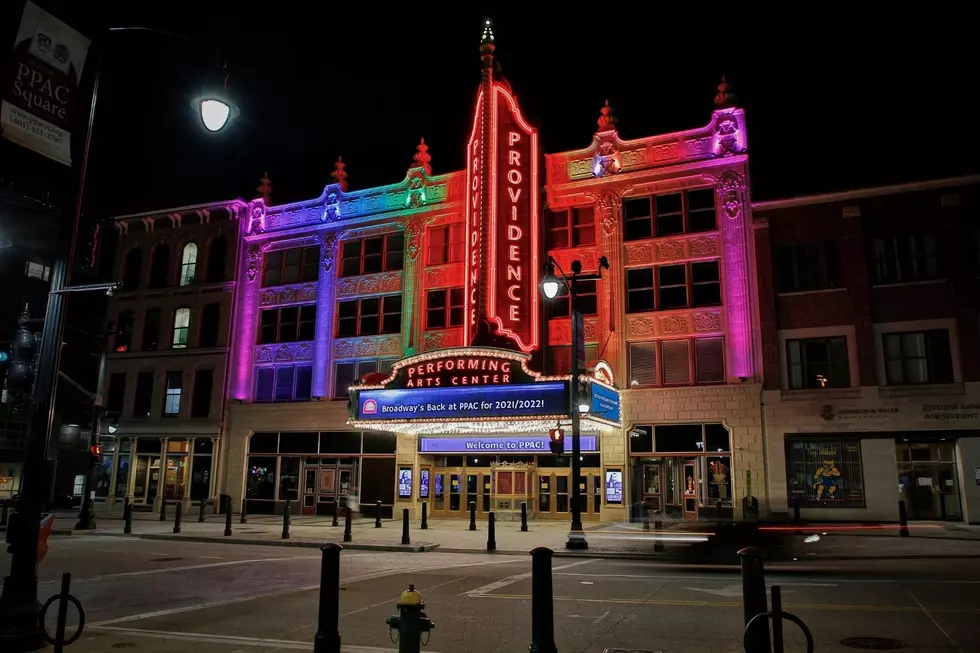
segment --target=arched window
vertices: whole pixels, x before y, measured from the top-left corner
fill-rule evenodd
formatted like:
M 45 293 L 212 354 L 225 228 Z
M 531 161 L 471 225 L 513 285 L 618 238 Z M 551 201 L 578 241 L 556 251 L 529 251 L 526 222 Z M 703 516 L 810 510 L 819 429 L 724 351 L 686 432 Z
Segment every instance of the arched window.
M 125 256 L 122 281 L 124 290 L 134 290 L 139 289 L 142 272 L 143 255 L 142 250 L 138 247 L 134 247 Z
M 206 278 L 208 283 L 215 283 L 225 281 L 226 270 L 227 241 L 223 236 L 219 236 L 212 241 L 209 247 Z
M 190 309 L 185 307 L 176 309 L 174 316 L 174 320 L 172 346 L 174 349 L 187 347 L 189 330 Z
M 170 271 L 170 250 L 169 245 L 164 243 L 159 245 L 153 250 L 150 273 L 149 288 L 162 288 L 167 285 Z
M 188 242 L 184 247 L 182 253 L 180 280 L 180 286 L 187 286 L 194 282 L 196 274 L 196 266 L 198 250 L 197 245 L 192 242 Z

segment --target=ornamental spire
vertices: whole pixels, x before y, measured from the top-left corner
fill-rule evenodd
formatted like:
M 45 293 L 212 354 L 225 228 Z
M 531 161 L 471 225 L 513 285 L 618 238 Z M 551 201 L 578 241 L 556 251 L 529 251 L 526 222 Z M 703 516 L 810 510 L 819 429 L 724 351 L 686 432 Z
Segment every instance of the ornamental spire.
M 428 147 L 425 143 L 424 138 L 420 138 L 420 142 L 416 147 L 416 152 L 413 158 L 414 163 L 412 167 L 415 168 L 423 168 L 426 174 L 426 175 L 432 176 L 432 170 L 430 164 L 432 158 L 430 154 L 428 154 Z
M 256 190 L 259 195 L 267 206 L 271 204 L 272 187 L 271 180 L 266 171 L 260 181 L 260 183 Z
M 608 98 L 601 110 L 601 115 L 598 120 L 598 131 L 614 130 L 619 120 L 615 117 L 613 108 L 609 104 Z
M 484 21 L 484 27 L 480 47 L 483 75 L 486 78 L 492 75 L 493 67 L 493 54 L 495 50 L 494 37 L 490 18 Z
M 342 191 L 346 192 L 348 188 L 347 178 L 348 176 L 345 170 L 346 166 L 342 161 L 342 157 L 339 155 L 337 161 L 334 166 L 334 170 L 331 174 L 331 176 L 340 187 Z
M 720 109 L 733 108 L 737 106 L 738 100 L 734 92 L 733 86 L 727 82 L 726 76 L 723 76 L 720 83 L 717 88 L 718 91 L 714 99 L 716 109 Z

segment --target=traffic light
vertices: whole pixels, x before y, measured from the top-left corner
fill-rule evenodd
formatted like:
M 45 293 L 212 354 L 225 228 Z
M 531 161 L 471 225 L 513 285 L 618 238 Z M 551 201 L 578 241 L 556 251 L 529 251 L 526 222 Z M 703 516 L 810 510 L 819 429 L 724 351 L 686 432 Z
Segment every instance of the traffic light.
M 556 428 L 549 431 L 549 444 L 552 454 L 557 455 L 562 455 L 564 452 L 564 431 L 560 428 Z
M 9 360 L 7 364 L 6 389 L 8 393 L 8 400 L 28 397 L 32 394 L 35 372 L 35 358 L 37 350 L 37 339 L 34 333 L 28 329 L 29 314 L 26 307 L 18 322 L 20 328 L 16 331 L 9 353 Z
M 98 465 L 102 463 L 103 457 L 103 445 L 99 444 L 92 444 L 89 449 L 93 466 L 94 465 Z

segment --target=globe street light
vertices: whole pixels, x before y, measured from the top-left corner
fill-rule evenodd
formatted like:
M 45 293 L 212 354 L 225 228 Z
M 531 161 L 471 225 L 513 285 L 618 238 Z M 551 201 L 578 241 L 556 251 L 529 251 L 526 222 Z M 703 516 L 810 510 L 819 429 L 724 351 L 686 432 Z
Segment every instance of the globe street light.
M 199 114 L 203 125 L 208 131 L 214 133 L 222 130 L 239 112 L 238 107 L 228 99 L 211 95 L 195 98 L 192 105 Z
M 545 263 L 544 276 L 541 282 L 541 286 L 544 296 L 550 300 L 554 299 L 559 293 L 561 283 L 555 275 L 555 265 L 549 257 L 549 262 Z

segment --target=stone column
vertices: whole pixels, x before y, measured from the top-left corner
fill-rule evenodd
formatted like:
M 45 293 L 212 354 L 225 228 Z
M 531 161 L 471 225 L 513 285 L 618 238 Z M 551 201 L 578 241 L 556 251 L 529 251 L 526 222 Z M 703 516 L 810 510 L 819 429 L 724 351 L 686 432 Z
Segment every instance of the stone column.
M 317 295 L 317 319 L 315 335 L 313 381 L 312 395 L 316 397 L 330 398 L 330 376 L 329 363 L 332 359 L 330 350 L 333 339 L 333 333 L 335 297 L 334 288 L 337 271 L 333 269 L 337 256 L 337 250 L 341 246 L 333 232 L 323 235 L 321 242 L 321 262 Z
M 599 238 L 599 254 L 607 258 L 610 264 L 610 269 L 601 271 L 603 278 L 599 283 L 599 312 L 596 336 L 601 350 L 600 358 L 609 363 L 613 370 L 617 385 L 622 386 L 627 373 L 625 357 L 625 314 L 623 243 L 621 224 L 622 191 L 605 191 L 594 196 Z
M 191 488 L 193 469 L 195 441 L 194 437 L 188 437 L 188 448 L 187 461 L 184 472 L 185 476 L 185 489 L 182 499 L 184 514 L 188 514 L 191 506 Z
M 406 351 L 409 347 L 413 347 L 415 353 L 422 353 L 420 314 L 424 313 L 424 301 L 420 296 L 422 289 L 422 282 L 421 275 L 425 265 L 418 260 L 421 254 L 423 257 L 425 222 L 417 217 L 409 222 L 406 229 L 406 254 L 402 279 L 402 333 L 401 352 Z
M 165 436 L 160 438 L 161 444 L 161 458 L 159 471 L 160 477 L 157 484 L 157 494 L 154 500 L 154 512 L 159 512 L 165 493 L 166 471 L 166 462 L 169 437 Z
M 748 222 L 745 177 L 734 169 L 728 169 L 721 174 L 716 187 L 718 225 L 722 243 L 722 275 L 727 328 L 726 336 L 727 362 L 730 377 L 736 377 L 754 381 L 756 376 L 754 339 L 752 332 L 752 300 L 749 281 L 751 264 L 749 246 L 751 234 Z

